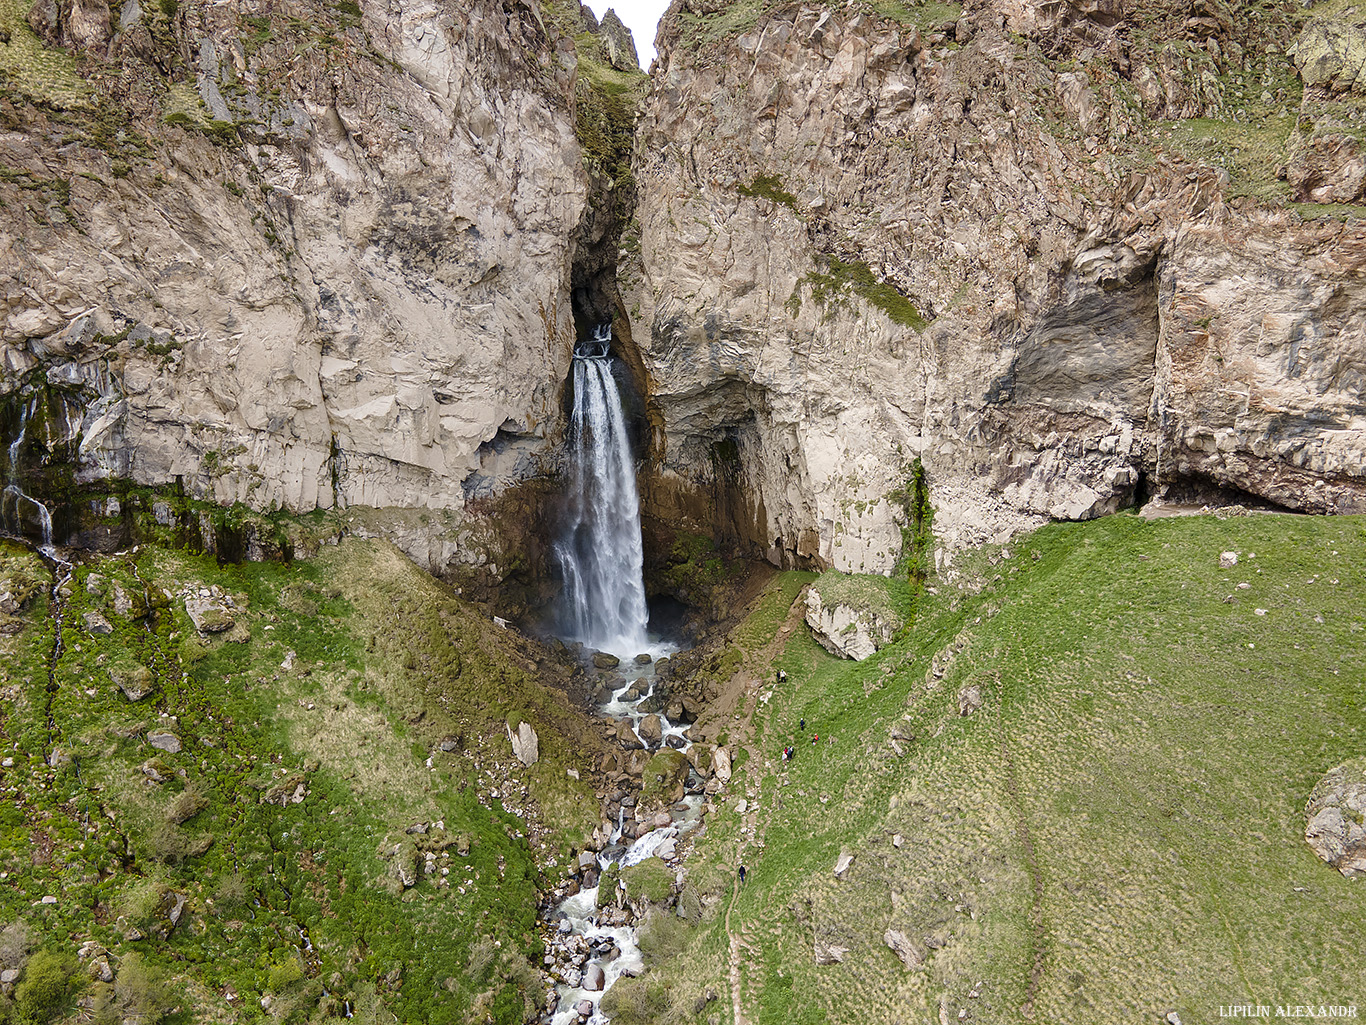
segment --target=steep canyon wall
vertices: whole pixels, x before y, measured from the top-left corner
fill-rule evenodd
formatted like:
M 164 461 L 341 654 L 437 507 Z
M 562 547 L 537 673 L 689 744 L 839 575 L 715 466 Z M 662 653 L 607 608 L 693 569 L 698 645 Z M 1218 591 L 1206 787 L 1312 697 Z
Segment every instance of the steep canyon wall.
M 173 4 L 142 10 L 130 0 L 114 15 L 100 5 L 39 4 L 24 25 L 11 25 L 6 58 L 27 40 L 53 68 L 47 79 L 10 73 L 1 103 L 0 322 L 0 389 L 17 395 L 39 383 L 64 389 L 73 416 L 45 428 L 79 442 L 78 477 L 181 485 L 193 496 L 298 512 L 337 506 L 441 512 L 439 521 L 400 512 L 370 520 L 430 567 L 477 555 L 467 508 L 551 467 L 560 425 L 559 394 L 575 337 L 570 294 L 575 259 L 592 241 L 582 232 L 591 187 L 574 124 L 574 44 L 533 4 L 496 2 L 263 5 Z
M 740 5 L 683 0 L 671 8 L 638 136 L 640 255 L 632 299 L 658 417 L 653 508 L 659 517 L 710 522 L 781 560 L 885 573 L 900 555 L 903 487 L 918 456 L 932 481 L 938 535 L 950 546 L 999 538 L 1045 518 L 1087 518 L 1116 510 L 1145 493 L 1223 487 L 1306 512 L 1365 509 L 1361 231 L 1352 221 L 1311 219 L 1334 209 L 1294 207 L 1316 137 L 1340 138 L 1337 179 L 1357 152 L 1336 121 L 1353 116 L 1339 89 L 1300 86 L 1288 47 L 1306 29 L 1283 11 L 1250 15 L 1217 5 L 972 3 L 969 7 Z M 749 496 L 741 516 L 726 507 L 725 493 Z
M 917 458 L 928 475 L 942 550 L 998 538 L 1046 519 L 1101 516 L 1146 495 L 1222 488 L 1305 512 L 1366 509 L 1362 241 L 1355 217 L 1366 177 L 1353 48 L 1366 29 L 1352 9 L 1189 2 L 1121 6 L 1117 1 L 803 4 L 677 0 L 660 27 L 660 58 L 634 120 L 634 159 L 626 151 L 635 99 L 628 35 L 604 20 L 598 62 L 582 59 L 596 22 L 563 5 L 494 0 L 273 5 L 40 0 L 0 45 L 0 389 L 9 433 L 41 388 L 64 396 L 41 430 L 74 450 L 77 480 L 129 479 L 258 509 L 351 508 L 358 530 L 387 532 L 428 568 L 493 559 L 541 516 L 559 439 L 575 321 L 617 311 L 620 351 L 644 395 L 643 491 L 654 522 L 735 540 L 777 562 L 887 573 L 902 555 L 908 484 Z M 585 105 L 585 82 L 608 101 Z

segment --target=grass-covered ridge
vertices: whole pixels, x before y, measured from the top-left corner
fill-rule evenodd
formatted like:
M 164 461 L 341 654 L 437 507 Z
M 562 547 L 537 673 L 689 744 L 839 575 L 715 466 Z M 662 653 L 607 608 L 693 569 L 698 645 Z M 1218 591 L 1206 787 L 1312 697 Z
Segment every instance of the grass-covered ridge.
M 309 561 L 218 566 L 215 560 L 155 546 L 81 564 L 67 586 L 62 653 L 48 679 L 54 625 L 36 556 L 6 547 L 0 586 L 24 606 L 18 617 L 0 616 L 0 745 L 13 763 L 0 768 L 0 922 L 0 960 L 46 979 L 44 1014 L 56 1020 L 143 1021 L 340 1021 L 349 1005 L 358 1021 L 523 1022 L 543 1000 L 535 908 L 541 869 L 597 823 L 594 795 L 564 770 L 598 747 L 534 653 L 385 544 L 347 541 Z M 183 596 L 209 590 L 230 606 L 232 628 L 202 637 L 187 617 Z M 540 733 L 541 764 L 514 769 L 503 723 L 525 718 Z M 17 989 L 13 1001 L 0 996 L 0 1020 L 43 1020 Z M 113 985 L 90 978 L 90 960 L 105 959 L 118 974 Z M 180 750 L 153 747 L 149 734 L 174 733 Z M 88 940 L 94 951 L 79 967 L 71 955 Z
M 732 793 L 690 855 L 688 880 L 713 903 L 671 957 L 617 993 L 621 1022 L 656 1020 L 714 991 L 721 1020 L 845 1023 L 973 1019 L 988 1022 L 1160 1020 L 1174 1009 L 1185 1022 L 1214 1020 L 1221 1004 L 1346 1002 L 1359 991 L 1366 891 L 1317 860 L 1304 841 L 1305 803 L 1323 772 L 1362 753 L 1366 728 L 1358 685 L 1366 668 L 1366 520 L 1268 516 L 1159 520 L 1117 516 L 1092 523 L 1052 525 L 1018 544 L 984 553 L 963 587 L 936 581 L 917 598 L 914 630 L 862 664 L 826 655 L 784 612 L 807 575 L 781 575 L 735 637 L 759 686 Z M 856 856 L 843 880 L 831 871 L 842 852 Z M 887 944 L 890 933 L 905 937 L 904 961 Z M 1241 555 L 1233 570 L 1219 569 L 1220 552 Z M 743 890 L 732 884 L 738 862 L 750 870 Z M 786 669 L 787 681 L 774 685 L 771 665 Z

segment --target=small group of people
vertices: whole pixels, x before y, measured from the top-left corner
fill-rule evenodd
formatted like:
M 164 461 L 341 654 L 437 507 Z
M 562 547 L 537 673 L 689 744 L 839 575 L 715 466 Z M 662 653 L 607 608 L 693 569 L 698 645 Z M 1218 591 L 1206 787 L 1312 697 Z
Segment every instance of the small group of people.
M 784 747 L 782 754 L 783 761 L 791 761 L 795 756 L 796 748 L 792 744 Z M 806 720 L 803 716 L 799 722 L 798 733 L 805 733 L 806 729 Z M 819 734 L 813 733 L 811 740 L 813 747 L 819 743 Z

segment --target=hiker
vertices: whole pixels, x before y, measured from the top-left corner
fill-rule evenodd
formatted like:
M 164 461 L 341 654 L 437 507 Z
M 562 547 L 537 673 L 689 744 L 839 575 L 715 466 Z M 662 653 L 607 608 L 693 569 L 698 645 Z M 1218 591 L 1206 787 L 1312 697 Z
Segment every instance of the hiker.
M 740 883 L 743 886 L 746 878 L 746 869 L 743 864 L 739 866 L 738 874 Z
M 786 681 L 787 675 L 785 671 L 779 668 L 776 673 L 776 678 L 777 682 L 781 683 Z
M 801 718 L 799 725 L 799 731 L 804 732 L 806 724 L 805 718 Z
M 815 746 L 818 742 L 819 738 L 818 734 L 813 734 L 812 745 Z

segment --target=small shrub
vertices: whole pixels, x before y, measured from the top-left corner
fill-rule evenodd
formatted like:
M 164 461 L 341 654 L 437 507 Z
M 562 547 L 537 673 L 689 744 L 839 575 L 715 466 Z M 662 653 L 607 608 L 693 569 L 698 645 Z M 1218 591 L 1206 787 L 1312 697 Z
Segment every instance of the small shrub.
M 186 822 L 208 806 L 209 802 L 207 798 L 195 788 L 191 787 L 186 789 L 172 800 L 166 811 L 165 816 L 167 822 L 176 825 Z
M 94 1010 L 97 1022 L 112 1024 L 133 1020 L 140 1025 L 157 1025 L 175 1008 L 176 998 L 168 974 L 156 965 L 148 963 L 138 951 L 123 956 L 112 991 L 96 999 Z
M 277 994 L 285 992 L 303 979 L 303 971 L 297 960 L 292 955 L 271 968 L 268 977 L 267 989 L 271 992 Z
M 73 993 L 75 980 L 76 962 L 71 955 L 52 950 L 42 950 L 29 959 L 24 975 L 15 990 L 17 1021 L 26 1025 L 36 1025 L 47 1022 L 65 1009 Z

